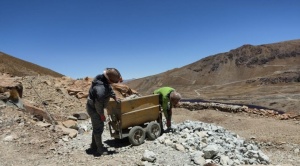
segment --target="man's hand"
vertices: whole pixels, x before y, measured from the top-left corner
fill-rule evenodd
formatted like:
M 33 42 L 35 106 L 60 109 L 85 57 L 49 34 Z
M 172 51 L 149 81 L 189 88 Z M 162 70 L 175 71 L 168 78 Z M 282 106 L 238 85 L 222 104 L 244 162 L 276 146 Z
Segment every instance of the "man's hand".
M 119 99 L 114 100 L 118 103 L 121 103 L 121 100 Z
M 104 114 L 101 114 L 100 117 L 101 121 L 105 122 L 106 120 L 106 118 Z
M 117 103 L 121 103 L 121 99 L 120 98 L 114 97 L 114 99 Z

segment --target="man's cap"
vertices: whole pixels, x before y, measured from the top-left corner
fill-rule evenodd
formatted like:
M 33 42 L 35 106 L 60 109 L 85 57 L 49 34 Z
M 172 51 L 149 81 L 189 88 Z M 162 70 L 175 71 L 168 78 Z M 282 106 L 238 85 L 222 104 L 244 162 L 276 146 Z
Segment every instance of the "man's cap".
M 104 76 L 111 82 L 113 83 L 117 83 L 121 81 L 122 79 L 122 77 L 120 73 L 117 69 L 113 68 L 106 68 L 103 72 Z

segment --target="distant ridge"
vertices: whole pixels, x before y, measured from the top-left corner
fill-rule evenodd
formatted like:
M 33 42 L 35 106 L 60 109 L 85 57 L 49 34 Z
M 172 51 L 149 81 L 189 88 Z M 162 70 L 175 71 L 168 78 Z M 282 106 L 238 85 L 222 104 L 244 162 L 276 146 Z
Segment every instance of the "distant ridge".
M 300 71 L 300 40 L 291 40 L 276 43 L 257 45 L 257 46 L 246 44 L 226 52 L 208 56 L 195 62 L 179 68 L 175 68 L 162 73 L 133 80 L 126 82 L 129 86 L 143 94 L 151 94 L 155 88 L 163 86 L 171 86 L 181 91 L 185 97 L 193 97 L 192 95 L 186 94 L 195 89 L 203 88 L 204 86 L 208 86 L 228 84 L 241 81 L 246 81 L 250 82 L 258 78 L 268 80 L 274 79 L 275 76 L 277 79 L 283 78 L 283 75 L 292 75 L 291 71 L 297 75 Z
M 0 72 L 3 73 L 8 73 L 14 76 L 26 76 L 43 75 L 47 75 L 55 77 L 60 77 L 65 76 L 61 74 L 47 68 L 42 67 L 38 65 L 20 59 L 4 53 L 2 52 L 0 52 Z
M 162 73 L 133 80 L 125 83 L 131 88 L 136 90 L 142 95 L 152 94 L 155 89 L 164 86 L 169 86 L 175 88 L 186 99 L 201 99 L 207 101 L 211 101 L 225 103 L 232 103 L 261 106 L 278 110 L 300 114 L 299 108 L 300 104 L 300 40 L 291 40 L 270 44 L 254 45 L 246 44 L 226 52 L 208 56 L 195 62 L 179 68 L 175 68 Z M 183 54 L 180 58 L 184 58 Z

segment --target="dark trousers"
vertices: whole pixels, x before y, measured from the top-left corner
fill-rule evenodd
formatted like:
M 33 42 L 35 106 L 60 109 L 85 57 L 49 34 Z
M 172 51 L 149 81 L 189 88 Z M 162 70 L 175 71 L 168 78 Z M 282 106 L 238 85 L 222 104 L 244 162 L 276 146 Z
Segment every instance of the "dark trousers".
M 106 106 L 109 100 L 109 99 L 103 102 L 96 102 L 98 101 L 93 102 L 93 100 L 89 99 L 88 100 L 86 106 L 87 112 L 89 115 L 91 119 L 93 130 L 93 134 L 102 134 L 104 129 L 104 122 L 101 120 L 100 115 L 101 114 L 105 115 L 104 114 L 104 109 Z

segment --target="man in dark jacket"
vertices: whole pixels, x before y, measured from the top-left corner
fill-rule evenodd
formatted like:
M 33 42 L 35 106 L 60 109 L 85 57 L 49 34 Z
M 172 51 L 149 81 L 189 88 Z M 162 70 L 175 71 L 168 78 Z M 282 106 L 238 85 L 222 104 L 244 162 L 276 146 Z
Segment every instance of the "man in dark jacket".
M 106 119 L 104 112 L 104 107 L 105 109 L 110 99 L 111 98 L 112 98 L 117 102 L 119 102 L 110 84 L 115 83 L 122 81 L 122 78 L 120 73 L 117 69 L 113 68 L 106 68 L 103 73 L 104 74 L 97 75 L 92 82 L 92 84 L 89 90 L 89 95 L 87 101 L 86 108 L 88 113 L 91 118 L 92 126 L 93 127 L 92 142 L 90 147 L 87 151 L 87 153 L 93 153 L 95 156 L 106 155 L 108 151 L 107 150 L 103 145 L 102 139 L 102 135 L 104 128 L 104 123 Z

